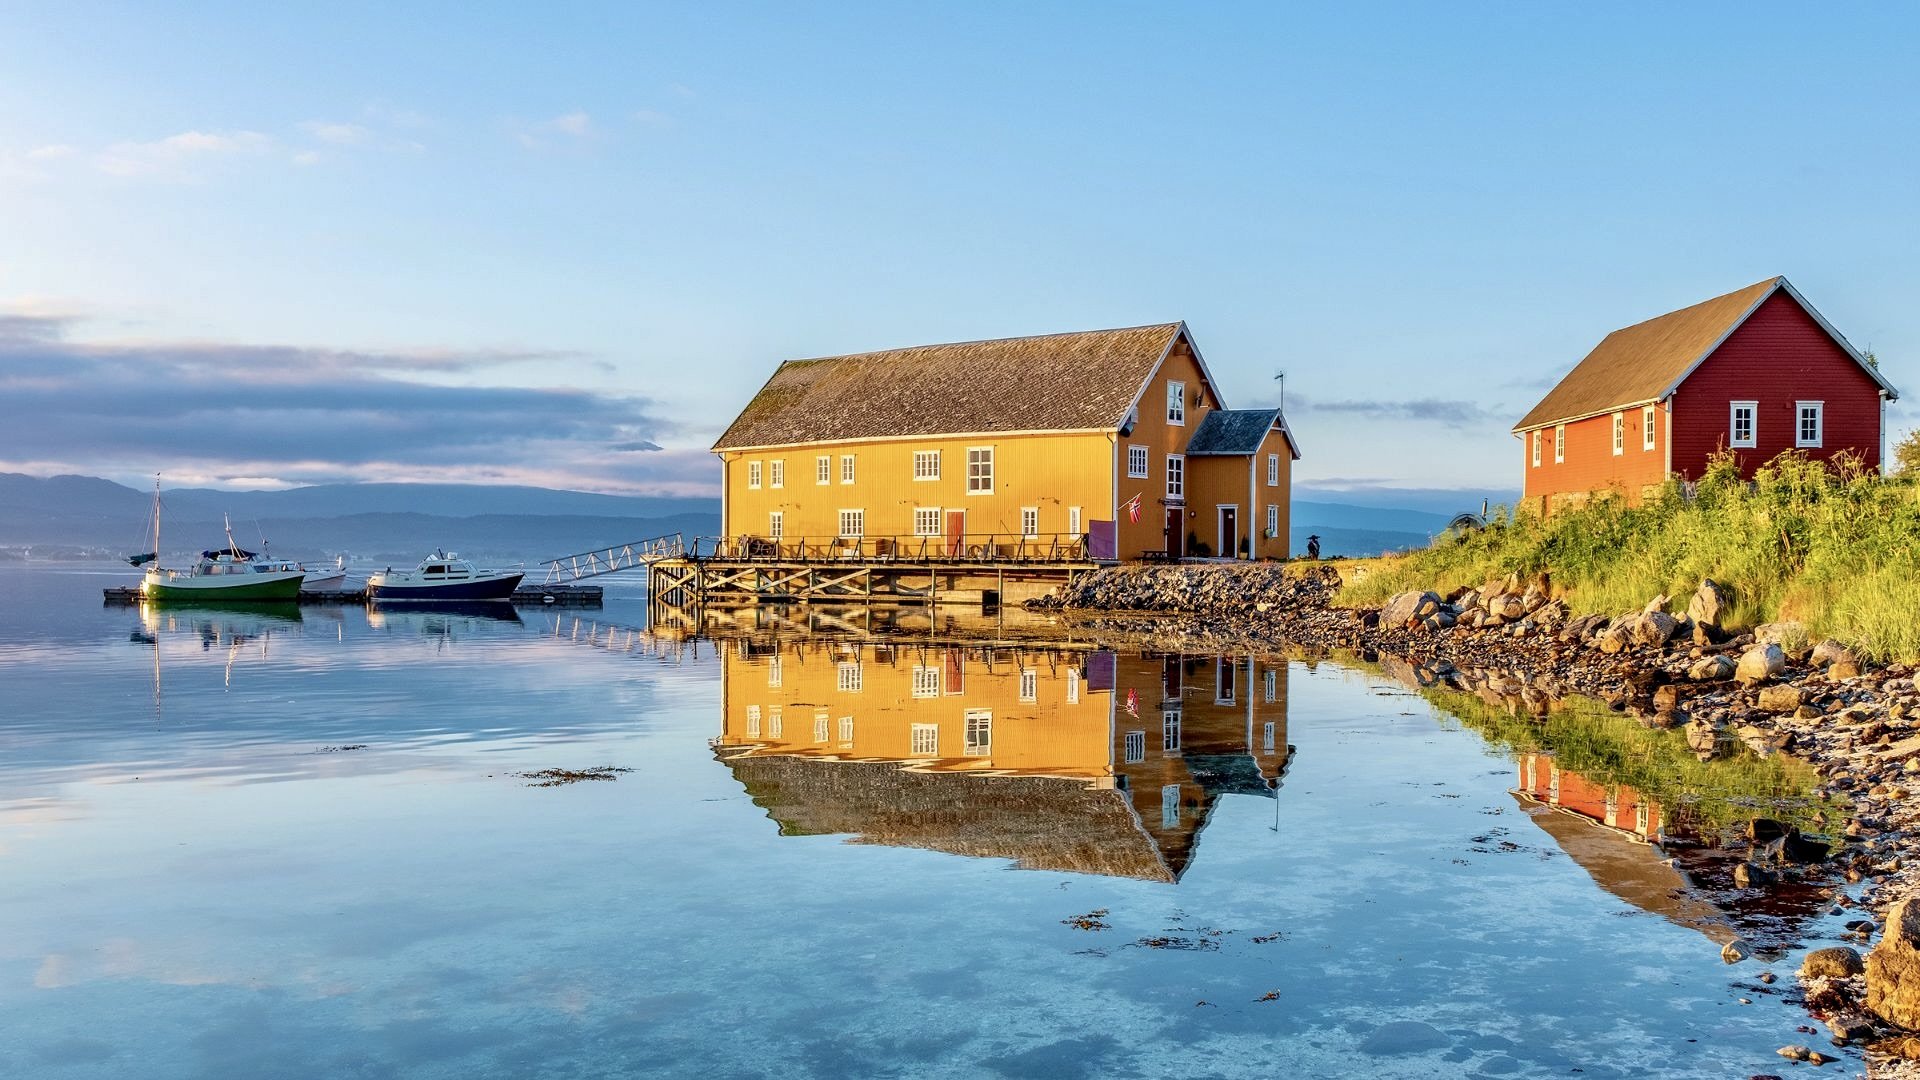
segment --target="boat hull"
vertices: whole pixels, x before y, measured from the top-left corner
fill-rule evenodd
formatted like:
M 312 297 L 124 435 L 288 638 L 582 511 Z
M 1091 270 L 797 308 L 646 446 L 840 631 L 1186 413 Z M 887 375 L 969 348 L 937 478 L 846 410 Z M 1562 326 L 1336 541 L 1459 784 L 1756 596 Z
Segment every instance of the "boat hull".
M 451 581 L 412 582 L 387 578 L 383 574 L 370 578 L 367 590 L 368 599 L 383 603 L 419 601 L 508 601 L 524 576 L 521 572 L 482 578 Z
M 288 602 L 297 600 L 304 576 L 298 572 L 247 575 L 181 576 L 174 577 L 150 576 L 142 582 L 141 590 L 143 597 L 149 600 L 220 602 Z

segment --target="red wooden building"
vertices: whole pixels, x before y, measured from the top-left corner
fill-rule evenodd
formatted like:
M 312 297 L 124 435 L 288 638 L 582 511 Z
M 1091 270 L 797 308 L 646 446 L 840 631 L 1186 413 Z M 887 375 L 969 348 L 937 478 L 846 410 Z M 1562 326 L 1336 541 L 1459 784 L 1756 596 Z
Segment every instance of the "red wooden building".
M 1821 461 L 1850 450 L 1872 468 L 1880 467 L 1885 403 L 1898 398 L 1896 389 L 1782 277 L 1776 278 L 1610 333 L 1512 429 L 1522 442 L 1525 508 L 1543 513 L 1611 489 L 1636 502 L 1670 475 L 1697 480 L 1713 452 L 1732 448 L 1745 476 L 1783 451 L 1796 448 Z

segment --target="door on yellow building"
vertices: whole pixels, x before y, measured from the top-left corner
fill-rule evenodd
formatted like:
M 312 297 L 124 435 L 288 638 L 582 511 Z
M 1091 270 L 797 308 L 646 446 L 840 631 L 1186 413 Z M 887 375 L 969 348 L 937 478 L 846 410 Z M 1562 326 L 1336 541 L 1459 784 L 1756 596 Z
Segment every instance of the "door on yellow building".
M 945 535 L 948 557 L 953 558 L 961 557 L 965 552 L 964 536 L 965 532 L 965 510 L 950 510 L 945 513 Z

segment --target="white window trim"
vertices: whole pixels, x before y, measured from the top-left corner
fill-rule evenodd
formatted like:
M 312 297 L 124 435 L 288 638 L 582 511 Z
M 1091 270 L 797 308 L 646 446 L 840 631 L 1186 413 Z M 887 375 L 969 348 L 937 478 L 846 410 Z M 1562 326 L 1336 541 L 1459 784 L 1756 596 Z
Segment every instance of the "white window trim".
M 839 539 L 855 539 L 864 537 L 864 508 L 857 509 L 839 509 L 837 517 L 837 523 L 839 530 Z M 849 514 L 857 516 L 856 522 L 859 532 L 848 532 L 846 528 Z
M 817 455 L 816 460 L 816 484 L 822 486 L 832 484 L 832 455 Z
M 966 448 L 967 457 L 965 483 L 967 496 L 986 496 L 994 494 L 997 483 L 997 461 L 993 446 L 971 446 Z M 987 487 L 977 490 L 973 488 L 973 464 L 972 455 L 976 452 L 986 453 L 987 475 Z
M 1037 537 L 1039 533 L 1039 511 L 1037 507 L 1021 507 L 1020 512 L 1020 520 L 1021 536 L 1026 537 Z
M 1167 466 L 1165 496 L 1169 500 L 1179 499 L 1184 503 L 1185 482 L 1185 454 L 1170 454 L 1165 457 Z M 1177 473 L 1179 492 L 1174 490 Z
M 1565 462 L 1565 436 L 1566 428 L 1565 424 L 1555 425 L 1554 444 L 1554 460 L 1557 465 Z
M 784 516 L 783 511 L 770 511 L 768 537 L 772 539 L 783 539 L 784 533 Z
M 1795 426 L 1796 448 L 1822 448 L 1824 440 L 1824 401 L 1797 401 L 1795 407 Z M 1806 441 L 1802 434 L 1802 412 L 1809 408 L 1814 410 L 1815 435 L 1812 441 Z
M 1266 531 L 1269 535 L 1268 539 L 1278 539 L 1279 525 L 1279 505 L 1270 503 L 1266 507 Z
M 992 753 L 992 736 L 993 714 L 991 710 L 965 710 L 963 714 L 963 756 L 974 757 L 990 757 Z M 973 741 L 976 730 L 976 726 L 987 736 L 984 742 Z
M 1127 474 L 1129 478 L 1145 479 L 1150 477 L 1150 451 L 1147 446 L 1136 444 L 1127 444 Z M 1134 464 L 1136 452 L 1140 463 L 1138 471 L 1135 471 Z
M 913 452 L 913 481 L 918 482 L 932 482 L 941 480 L 941 452 L 937 450 Z M 931 471 L 922 476 L 921 465 L 923 457 L 931 460 Z
M 1657 441 L 1657 406 L 1649 405 L 1643 408 L 1642 424 L 1643 432 L 1643 450 L 1651 451 L 1656 449 Z
M 932 757 L 938 755 L 938 725 L 929 723 L 916 723 L 911 725 L 910 734 L 910 754 L 916 757 Z
M 1614 456 L 1620 456 L 1624 454 L 1625 438 L 1625 412 L 1614 412 L 1612 416 L 1612 452 Z
M 1019 700 L 1024 703 L 1037 702 L 1038 690 L 1038 670 L 1029 668 L 1020 671 L 1019 694 Z
M 749 461 L 747 465 L 747 485 L 750 490 L 759 490 L 762 486 L 762 463 L 758 461 Z
M 1068 510 L 1069 524 L 1068 532 L 1074 536 L 1082 535 L 1082 507 L 1074 506 Z
M 840 484 L 845 485 L 850 485 L 856 482 L 857 472 L 857 455 L 840 455 Z
M 944 534 L 942 509 L 938 507 L 915 507 L 914 512 L 914 533 L 916 537 L 940 537 Z M 932 531 L 926 531 L 922 529 L 921 517 L 926 514 L 932 514 Z
M 1124 763 L 1129 764 L 1141 763 L 1145 760 L 1146 733 L 1143 729 L 1125 732 L 1123 743 L 1123 757 Z
M 1542 462 L 1542 433 L 1541 429 L 1535 429 L 1531 434 L 1531 467 L 1538 468 Z
M 1731 401 L 1729 407 L 1728 448 L 1757 448 L 1758 426 L 1758 401 Z M 1736 437 L 1738 412 L 1744 408 L 1750 411 L 1750 426 L 1747 440 L 1741 440 Z
M 1279 487 L 1279 468 L 1280 456 L 1276 453 L 1267 455 L 1267 487 Z
M 784 489 L 784 459 L 775 459 L 770 462 L 768 478 L 770 488 L 777 489 Z
M 1168 389 L 1167 404 L 1167 423 L 1176 426 L 1185 426 L 1186 406 L 1185 396 L 1186 382 L 1170 380 L 1167 385 Z

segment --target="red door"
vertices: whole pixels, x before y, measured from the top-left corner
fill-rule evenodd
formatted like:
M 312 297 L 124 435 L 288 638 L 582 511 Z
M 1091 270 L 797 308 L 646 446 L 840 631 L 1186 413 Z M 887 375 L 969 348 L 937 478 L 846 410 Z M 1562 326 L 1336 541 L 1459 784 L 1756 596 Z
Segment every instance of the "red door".
M 947 555 L 951 558 L 957 558 L 964 555 L 964 533 L 965 511 L 946 511 L 945 516 L 945 536 L 947 548 Z
M 1168 507 L 1166 514 L 1167 555 L 1171 558 L 1177 559 L 1184 556 L 1184 518 L 1182 508 L 1176 507 Z

